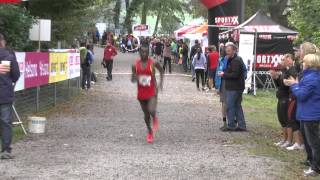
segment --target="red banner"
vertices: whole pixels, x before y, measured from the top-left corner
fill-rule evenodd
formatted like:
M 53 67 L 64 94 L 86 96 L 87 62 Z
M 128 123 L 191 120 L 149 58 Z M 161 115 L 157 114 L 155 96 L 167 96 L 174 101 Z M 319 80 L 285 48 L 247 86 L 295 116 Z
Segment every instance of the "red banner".
M 25 88 L 37 87 L 38 86 L 44 85 L 49 83 L 49 53 L 45 53 L 29 52 L 31 53 L 26 53 L 25 66 Z
M 278 68 L 280 63 L 283 56 L 283 54 L 257 54 L 256 59 L 256 68 L 263 68 L 272 69 L 276 69 Z
M 0 4 L 16 4 L 21 3 L 21 0 L 0 0 Z
M 201 0 L 201 3 L 205 5 L 208 9 L 215 7 L 228 1 L 226 0 Z

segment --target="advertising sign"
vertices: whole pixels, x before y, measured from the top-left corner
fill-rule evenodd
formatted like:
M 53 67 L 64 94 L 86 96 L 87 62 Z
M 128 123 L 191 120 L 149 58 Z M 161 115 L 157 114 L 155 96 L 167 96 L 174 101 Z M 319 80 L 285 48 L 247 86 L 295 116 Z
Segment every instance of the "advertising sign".
M 15 87 L 15 91 L 19 91 L 24 89 L 24 83 L 25 75 L 24 77 L 25 69 L 25 59 L 26 53 L 22 52 L 17 52 L 15 53 L 16 57 L 19 67 L 20 73 L 20 77 L 18 81 L 16 82 Z
M 133 31 L 133 35 L 136 36 L 150 36 L 149 31 L 149 26 L 144 24 L 141 24 L 137 25 L 133 25 L 132 29 Z
M 80 69 L 81 71 L 80 64 L 80 54 L 78 53 L 69 53 L 68 56 L 68 67 L 69 71 L 68 75 L 68 79 L 72 79 L 78 77 L 80 77 Z
M 49 78 L 49 55 L 48 53 L 44 53 L 28 52 L 30 53 L 26 53 L 25 62 L 25 72 L 24 77 L 25 75 L 25 88 L 28 88 L 40 86 L 46 84 L 48 84 Z
M 69 71 L 68 70 L 68 53 L 50 53 L 50 71 L 49 83 L 53 83 L 65 80 L 68 78 Z

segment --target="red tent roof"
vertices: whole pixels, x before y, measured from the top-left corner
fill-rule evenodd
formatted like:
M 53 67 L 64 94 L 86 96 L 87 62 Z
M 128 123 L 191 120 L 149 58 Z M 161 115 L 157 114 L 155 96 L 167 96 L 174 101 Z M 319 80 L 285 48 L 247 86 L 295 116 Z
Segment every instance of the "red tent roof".
M 16 4 L 21 3 L 21 0 L 0 0 L 0 4 Z

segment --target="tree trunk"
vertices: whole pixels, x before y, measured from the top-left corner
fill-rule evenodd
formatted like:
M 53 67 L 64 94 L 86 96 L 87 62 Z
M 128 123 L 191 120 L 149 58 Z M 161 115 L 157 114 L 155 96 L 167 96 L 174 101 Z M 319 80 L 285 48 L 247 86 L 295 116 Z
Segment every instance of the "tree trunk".
M 116 3 L 114 10 L 114 21 L 115 29 L 119 29 L 120 27 L 119 23 L 121 5 L 121 0 L 117 0 Z
M 147 20 L 148 7 L 147 0 L 144 0 L 142 8 L 141 23 L 142 24 L 146 24 Z
M 158 11 L 156 22 L 153 35 L 156 35 L 158 30 L 158 26 L 161 18 L 162 13 L 162 9 L 160 4 L 160 7 Z
M 285 26 L 288 26 L 288 21 L 286 17 L 286 16 L 283 15 L 284 11 L 287 7 L 288 3 L 288 0 L 281 0 L 279 1 L 275 1 L 272 3 L 270 3 L 268 8 L 272 19 L 278 23 Z
M 126 27 L 128 34 L 131 34 L 132 32 L 132 19 L 134 16 L 139 6 L 143 1 L 144 0 L 132 0 L 132 1 L 129 6 L 129 8 L 127 8 L 126 15 L 124 23 L 125 28 Z

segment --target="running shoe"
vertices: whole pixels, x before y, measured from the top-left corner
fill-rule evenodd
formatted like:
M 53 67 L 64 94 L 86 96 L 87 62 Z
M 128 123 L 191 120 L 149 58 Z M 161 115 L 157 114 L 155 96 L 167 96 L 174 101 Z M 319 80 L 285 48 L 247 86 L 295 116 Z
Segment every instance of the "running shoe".
M 310 168 L 306 170 L 304 170 L 304 176 L 307 177 L 314 177 L 319 175 L 319 172 L 316 171 L 311 168 Z
M 153 130 L 154 132 L 158 130 L 159 122 L 158 123 L 158 118 L 156 115 L 153 120 Z
M 288 141 L 287 141 L 281 145 L 279 146 L 282 148 L 286 148 L 293 145 L 292 144 L 292 143 Z
M 298 145 L 300 144 L 296 143 L 295 144 L 286 148 L 286 149 L 290 151 L 295 150 L 304 150 L 305 146 L 304 148 L 304 144 Z
M 4 160 L 12 159 L 15 157 L 12 155 L 10 154 L 12 153 L 4 152 L 2 153 L 1 154 L 1 159 Z
M 150 131 L 147 135 L 147 142 L 149 143 L 153 143 L 153 133 L 151 132 L 150 134 Z
M 286 142 L 285 140 L 282 140 L 276 143 L 273 144 L 276 146 L 280 146 Z

